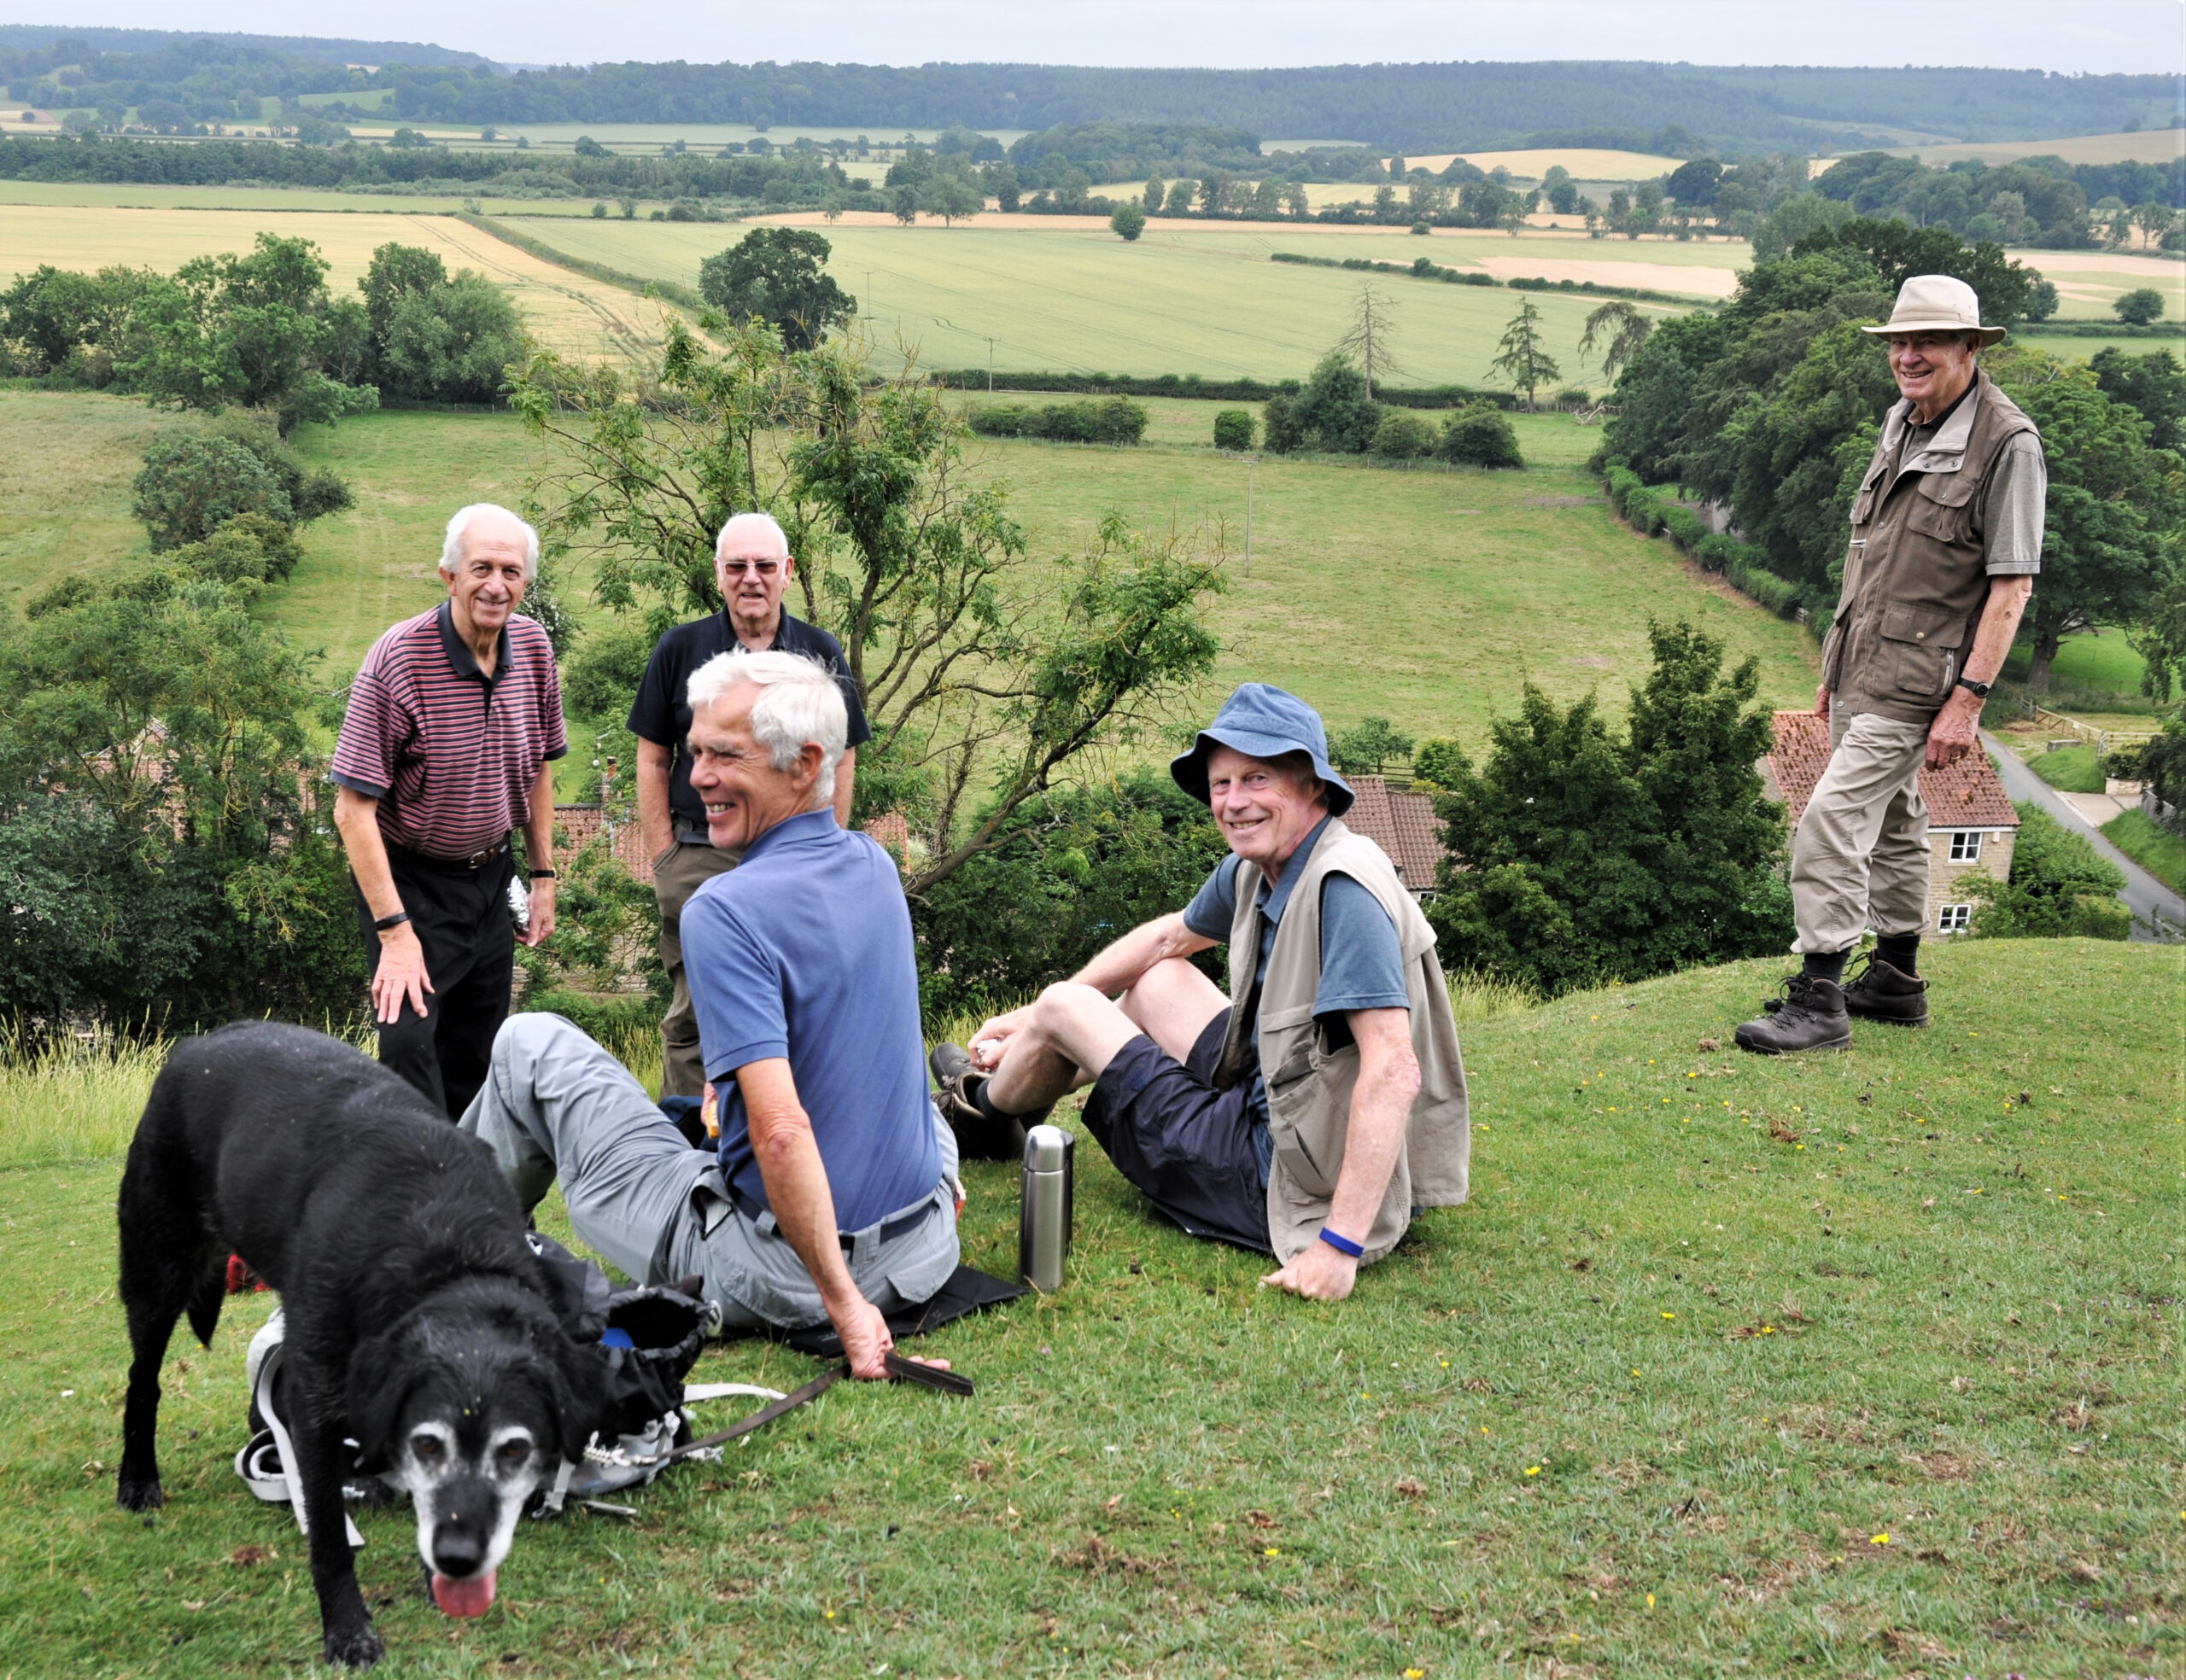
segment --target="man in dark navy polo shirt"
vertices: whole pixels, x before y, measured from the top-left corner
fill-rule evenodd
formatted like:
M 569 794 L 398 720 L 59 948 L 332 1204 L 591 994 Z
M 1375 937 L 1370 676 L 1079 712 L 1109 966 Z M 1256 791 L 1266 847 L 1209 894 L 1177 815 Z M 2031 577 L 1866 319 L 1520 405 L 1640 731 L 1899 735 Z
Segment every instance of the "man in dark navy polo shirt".
M 781 598 L 796 570 L 783 530 L 770 516 L 753 511 L 730 518 L 716 545 L 716 580 L 725 603 L 724 611 L 670 630 L 657 644 L 626 725 L 637 738 L 637 796 L 643 842 L 652 861 L 661 922 L 660 950 L 675 994 L 664 1020 L 663 1096 L 698 1096 L 704 1083 L 698 1024 L 684 969 L 681 918 L 693 894 L 708 879 L 738 866 L 741 851 L 709 843 L 705 813 L 690 783 L 692 759 L 685 743 L 693 719 L 685 689 L 691 675 L 715 656 L 734 650 L 790 652 L 816 659 L 832 671 L 844 696 L 847 717 L 846 745 L 836 769 L 832 808 L 839 825 L 848 827 L 857 747 L 871 737 L 858 689 L 833 636 L 785 612 Z
M 440 566 L 450 598 L 434 610 L 391 627 L 372 646 L 354 681 L 330 773 L 339 788 L 334 816 L 349 859 L 368 961 L 381 1059 L 453 1117 L 477 1091 L 494 1035 L 507 1014 L 513 968 L 511 831 L 522 830 L 529 858 L 527 944 L 543 941 L 554 929 L 552 761 L 567 750 L 552 648 L 539 624 L 515 612 L 537 568 L 538 537 L 517 515 L 489 504 L 464 507 L 448 522 Z
M 636 1280 L 662 1286 L 696 1272 L 728 1328 L 834 1327 L 856 1375 L 879 1379 L 891 1340 L 884 1314 L 931 1299 L 958 1263 L 956 1148 L 926 1089 L 912 928 L 896 864 L 872 837 L 841 829 L 831 808 L 831 774 L 845 741 L 845 706 L 827 666 L 800 656 L 772 652 L 717 656 L 691 679 L 693 774 L 716 846 L 740 851 L 744 863 L 694 893 L 683 918 L 707 1072 L 722 1088 L 719 1150 L 696 1151 L 623 1067 L 570 1022 L 547 1013 L 514 1016 L 496 1038 L 487 1081 L 461 1123 L 488 1144 L 525 1207 L 535 1207 L 558 1176 L 575 1234 Z

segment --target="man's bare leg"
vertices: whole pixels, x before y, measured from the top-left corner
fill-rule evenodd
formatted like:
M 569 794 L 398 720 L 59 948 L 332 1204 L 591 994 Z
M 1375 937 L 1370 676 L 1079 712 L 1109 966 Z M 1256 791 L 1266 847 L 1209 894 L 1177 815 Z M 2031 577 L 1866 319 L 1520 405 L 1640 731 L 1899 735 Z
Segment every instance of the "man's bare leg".
M 1098 1077 L 1121 1047 L 1143 1033 L 1178 1062 L 1185 1059 L 1208 1022 L 1230 1006 L 1224 994 L 1187 961 L 1177 958 L 1155 964 L 1115 1003 L 1089 986 L 1067 982 L 1049 986 L 1025 1013 L 1022 1022 L 1008 1036 L 989 1077 L 985 1100 L 1005 1113 L 1025 1114 L 1049 1106 L 1065 1094 Z M 977 1065 L 980 1046 L 975 1041 L 972 1053 Z

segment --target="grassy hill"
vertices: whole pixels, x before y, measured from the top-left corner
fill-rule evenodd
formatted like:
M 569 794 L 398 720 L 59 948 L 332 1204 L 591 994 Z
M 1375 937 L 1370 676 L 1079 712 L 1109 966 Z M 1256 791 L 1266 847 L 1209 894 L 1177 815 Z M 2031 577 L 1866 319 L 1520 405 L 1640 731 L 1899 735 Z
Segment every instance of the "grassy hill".
M 1035 557 L 1078 552 L 1109 509 L 1149 529 L 1227 529 L 1234 580 L 1214 610 L 1225 646 L 1216 687 L 1250 677 L 1293 685 L 1342 726 L 1379 712 L 1423 734 L 1454 732 L 1476 744 L 1490 715 L 1511 709 L 1526 680 L 1568 701 L 1598 685 L 1613 713 L 1647 668 L 1646 618 L 1687 616 L 1762 662 L 1762 700 L 1785 705 L 1810 696 L 1815 648 L 1809 634 L 1692 572 L 1665 543 L 1644 540 L 1615 523 L 1581 464 L 1599 435 L 1559 414 L 1517 417 L 1531 469 L 1517 473 L 1390 469 L 1352 460 L 1265 459 L 1251 470 L 1254 524 L 1251 569 L 1243 564 L 1247 464 L 1211 448 L 1212 417 L 1220 404 L 1154 401 L 1151 444 L 1132 450 L 1022 442 L 974 443 L 979 470 L 1007 479 Z M 441 598 L 435 563 L 447 516 L 472 499 L 517 504 L 546 458 L 511 416 L 383 411 L 299 434 L 303 453 L 353 481 L 357 507 L 304 528 L 305 560 L 266 606 L 297 645 L 324 650 L 329 677 L 352 670 L 381 629 Z M 164 421 L 132 400 L 94 395 L 0 391 L 0 491 L 15 516 L 0 528 L 0 598 L 18 609 L 66 571 L 115 573 L 146 551 L 143 530 L 128 517 L 129 487 L 144 444 Z M 582 611 L 589 579 L 577 569 L 568 592 Z
M 2181 1146 L 2177 952 L 2145 946 L 2019 942 L 1926 952 L 1938 1023 L 1925 1034 L 1861 1026 L 1848 1055 L 1768 1062 L 1713 1049 L 1783 965 L 1751 963 L 1568 999 L 1463 1029 L 1476 1121 L 1471 1203 L 1429 1216 L 1344 1306 L 1316 1308 L 1256 1290 L 1262 1262 L 1184 1239 L 1151 1217 L 1089 1143 L 1081 1149 L 1077 1242 L 1065 1288 L 946 1330 L 927 1345 L 979 1380 L 969 1403 L 909 1391 L 839 1388 L 813 1409 L 627 1500 L 638 1515 L 523 1525 L 488 1618 L 450 1624 L 422 1601 L 408 1512 L 364 1513 L 359 1571 L 399 1672 L 576 1675 L 625 1671 L 1529 1675 L 2159 1674 L 2178 1668 Z M 170 1504 L 143 1523 L 111 1503 L 126 1343 L 112 1296 L 114 1155 L 0 1174 L 0 1673 L 286 1674 L 316 1653 L 317 1622 L 294 1525 L 237 1485 L 228 1463 L 244 1438 L 243 1349 L 272 1298 L 236 1299 L 209 1355 L 178 1338 L 161 1430 Z M 1014 1269 L 1015 1170 L 972 1169 L 966 1257 L 997 1274 Z M 792 1386 L 816 1368 L 800 1355 L 745 1342 L 707 1355 L 693 1377 Z M 9 1088 L 0 1159 L 15 1160 L 42 1105 Z M 145 1076 L 107 1093 L 111 1151 Z

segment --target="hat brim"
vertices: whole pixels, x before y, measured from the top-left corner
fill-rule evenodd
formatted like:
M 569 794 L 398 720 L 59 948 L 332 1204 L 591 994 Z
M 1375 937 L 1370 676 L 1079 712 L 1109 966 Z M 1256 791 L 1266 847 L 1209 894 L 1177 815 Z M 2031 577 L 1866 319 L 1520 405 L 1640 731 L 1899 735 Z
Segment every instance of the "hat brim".
M 1931 332 L 1979 335 L 1983 347 L 1995 344 L 2007 336 L 2008 329 L 1999 326 L 1968 326 L 1961 323 L 1937 320 L 1923 321 L 1893 321 L 1884 325 L 1862 327 L 1859 330 L 1870 335 L 1886 337 L 1914 333 Z
M 1170 767 L 1172 779 L 1182 790 L 1204 804 L 1212 804 L 1207 762 L 1213 746 L 1222 745 L 1266 762 L 1304 751 L 1313 761 L 1313 769 L 1326 788 L 1330 814 L 1341 817 L 1355 802 L 1355 793 L 1330 764 L 1298 742 L 1287 737 L 1227 727 L 1218 732 L 1213 729 L 1200 731 L 1190 750 L 1173 759 Z

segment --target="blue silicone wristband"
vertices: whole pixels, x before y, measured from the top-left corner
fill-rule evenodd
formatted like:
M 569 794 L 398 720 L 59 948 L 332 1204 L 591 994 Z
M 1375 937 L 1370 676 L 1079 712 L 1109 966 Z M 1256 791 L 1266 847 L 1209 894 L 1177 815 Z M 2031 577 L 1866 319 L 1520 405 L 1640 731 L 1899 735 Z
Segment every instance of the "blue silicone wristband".
M 1318 1234 L 1319 1240 L 1350 1257 L 1358 1258 L 1363 1257 L 1364 1246 L 1336 1233 L 1324 1226 Z

